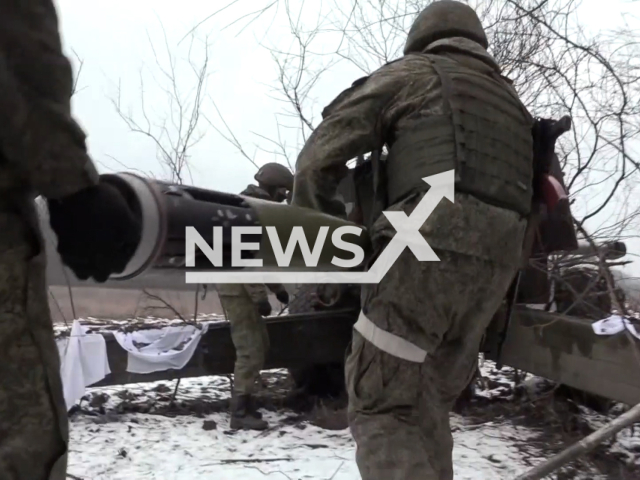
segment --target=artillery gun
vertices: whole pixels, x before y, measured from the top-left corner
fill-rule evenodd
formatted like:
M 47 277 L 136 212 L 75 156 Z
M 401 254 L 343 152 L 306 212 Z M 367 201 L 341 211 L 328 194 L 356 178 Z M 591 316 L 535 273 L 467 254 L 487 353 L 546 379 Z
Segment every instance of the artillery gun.
M 578 242 L 578 248 L 568 253 L 570 256 L 597 257 L 601 257 L 606 260 L 617 260 L 624 257 L 627 253 L 626 244 L 620 241 L 609 241 L 596 244 L 595 247 L 585 240 L 583 240 Z
M 623 336 L 601 337 L 592 333 L 592 319 L 550 312 L 548 307 L 559 294 L 553 291 L 549 270 L 550 254 L 572 252 L 573 257 L 595 253 L 589 245 L 577 244 L 567 203 L 565 211 L 543 212 L 531 252 L 531 262 L 521 280 L 512 315 L 508 315 L 507 302 L 496 314 L 485 335 L 482 351 L 489 359 L 499 360 L 506 365 L 613 400 L 631 404 L 640 403 L 640 379 L 635 369 L 634 347 Z M 145 224 L 144 240 L 126 271 L 106 283 L 124 288 L 133 282 L 152 282 L 158 278 L 181 278 L 184 284 L 185 256 L 185 226 L 195 226 L 203 235 L 210 234 L 212 226 L 276 226 L 279 238 L 288 238 L 294 226 L 302 226 L 308 238 L 315 238 L 321 226 L 328 226 L 332 230 L 350 223 L 314 211 L 236 195 L 154 181 L 128 174 L 104 176 L 130 196 Z M 294 287 L 288 314 L 266 319 L 271 345 L 265 368 L 287 368 L 300 386 L 317 392 L 336 393 L 343 388 L 343 363 L 360 306 L 358 285 L 305 285 Z M 228 374 L 233 372 L 235 354 L 227 322 L 210 326 L 191 361 L 180 371 L 171 370 L 142 375 L 127 372 L 127 355 L 107 333 L 107 347 L 112 374 L 95 386 L 142 382 L 193 376 Z M 364 218 L 362 210 L 373 197 L 371 162 L 361 160 L 345 179 L 339 190 L 351 219 Z M 264 260 L 266 265 L 275 265 L 274 254 L 265 238 L 258 235 L 254 240 L 262 246 L 255 256 Z M 606 258 L 620 258 L 627 252 L 624 243 L 601 244 Z M 230 239 L 226 232 L 223 241 L 223 269 L 230 269 Z M 210 265 L 202 255 L 195 257 L 195 268 L 209 269 Z M 564 250 L 558 241 L 558 235 L 574 238 Z M 294 253 L 292 266 L 302 266 L 302 257 Z M 319 264 L 335 253 L 329 247 L 322 255 Z M 561 182 L 562 175 L 557 164 L 554 176 Z M 366 246 L 366 235 L 353 241 Z

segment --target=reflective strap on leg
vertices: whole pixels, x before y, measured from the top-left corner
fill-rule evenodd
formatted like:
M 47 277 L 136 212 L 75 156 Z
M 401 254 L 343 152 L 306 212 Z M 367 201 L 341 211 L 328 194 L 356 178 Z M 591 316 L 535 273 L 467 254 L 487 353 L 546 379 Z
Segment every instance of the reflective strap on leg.
M 404 339 L 383 330 L 377 326 L 361 311 L 358 319 L 353 328 L 359 332 L 363 337 L 379 349 L 393 356 L 409 361 L 417 363 L 423 363 L 426 357 L 427 352 Z

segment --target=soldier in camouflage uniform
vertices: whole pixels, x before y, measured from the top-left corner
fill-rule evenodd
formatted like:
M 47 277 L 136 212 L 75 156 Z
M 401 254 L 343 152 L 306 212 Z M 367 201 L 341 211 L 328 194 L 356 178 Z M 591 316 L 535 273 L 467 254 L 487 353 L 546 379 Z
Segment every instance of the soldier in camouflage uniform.
M 62 52 L 56 12 L 51 0 L 10 0 L 0 3 L 0 124 L 0 310 L 0 477 L 4 480 L 64 480 L 66 476 L 68 437 L 68 421 L 60 374 L 60 361 L 54 338 L 47 296 L 45 251 L 39 225 L 35 198 L 40 195 L 48 201 L 51 224 L 58 237 L 58 250 L 63 261 L 81 278 L 93 277 L 102 282 L 110 273 L 123 271 L 138 242 L 139 228 L 127 204 L 117 191 L 100 184 L 98 174 L 87 153 L 84 134 L 72 117 L 70 108 L 73 80 L 70 63 Z
M 289 304 L 288 293 L 281 284 L 218 284 L 217 288 L 221 303 L 230 324 L 232 340 L 236 350 L 236 361 L 234 371 L 234 387 L 230 427 L 234 429 L 242 429 L 263 430 L 268 428 L 268 424 L 257 409 L 253 395 L 269 346 L 268 332 L 262 316 L 269 316 L 272 310 L 268 297 L 268 289 L 272 291 L 281 303 Z M 291 190 L 293 185 L 293 174 L 285 167 L 276 163 L 269 163 L 260 168 L 255 177 L 259 186 L 250 185 L 240 194 L 271 201 L 282 202 L 287 198 L 287 192 Z
M 455 169 L 456 177 L 455 203 L 443 199 L 421 228 L 421 233 L 440 258 L 439 262 L 419 262 L 407 248 L 379 284 L 362 286 L 362 312 L 354 328 L 352 344 L 346 365 L 350 428 L 357 445 L 357 462 L 363 480 L 452 480 L 453 474 L 449 411 L 474 372 L 482 335 L 498 308 L 518 270 L 527 217 L 531 209 L 533 168 L 532 117 L 488 51 L 487 36 L 474 10 L 454 0 L 433 2 L 420 14 L 410 30 L 402 58 L 385 65 L 343 92 L 323 112 L 323 119 L 298 156 L 292 204 L 344 216 L 344 208 L 335 198 L 336 187 L 345 174 L 347 161 L 369 151 L 378 152 L 386 145 L 389 153 L 377 187 L 384 199 L 384 210 L 411 213 L 429 187 L 421 178 Z M 382 214 L 369 227 L 376 258 L 396 232 Z

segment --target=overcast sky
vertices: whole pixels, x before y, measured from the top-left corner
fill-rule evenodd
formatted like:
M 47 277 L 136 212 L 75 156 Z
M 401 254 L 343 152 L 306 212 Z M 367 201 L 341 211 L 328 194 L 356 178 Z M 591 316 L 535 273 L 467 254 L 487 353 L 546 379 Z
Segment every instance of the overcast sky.
M 121 87 L 121 108 L 144 126 L 141 110 L 142 97 L 151 122 L 159 123 L 171 111 L 163 89 L 170 86 L 158 70 L 149 41 L 149 36 L 163 64 L 168 65 L 161 23 L 167 35 L 169 48 L 178 62 L 181 95 L 186 96 L 195 85 L 194 76 L 184 60 L 188 53 L 190 36 L 179 43 L 196 24 L 227 4 L 197 0 L 91 0 L 57 0 L 57 4 L 65 49 L 73 59 L 75 52 L 84 62 L 79 80 L 79 90 L 74 99 L 74 113 L 87 133 L 90 152 L 101 172 L 136 169 L 161 175 L 154 144 L 142 135 L 132 133 L 118 114 L 112 102 Z M 229 8 L 204 23 L 195 32 L 200 43 L 208 34 L 210 65 L 202 114 L 220 129 L 225 129 L 214 107 L 214 101 L 225 121 L 250 155 L 256 155 L 257 164 L 283 159 L 256 149 L 255 144 L 265 149 L 272 148 L 261 136 L 277 139 L 276 114 L 283 112 L 284 104 L 273 97 L 277 86 L 278 69 L 267 47 L 290 48 L 292 43 L 283 9 L 270 11 L 239 34 L 242 22 L 227 26 L 236 19 L 268 4 L 271 0 L 238 0 Z M 252 181 L 256 168 L 212 128 L 205 119 L 201 119 L 199 132 L 205 135 L 202 141 L 191 150 L 193 178 L 187 177 L 185 183 L 237 193 Z M 622 22 L 622 14 L 640 14 L 640 5 L 620 0 L 584 0 L 580 8 L 581 21 L 591 29 L 612 27 Z M 344 62 L 335 66 L 314 90 L 316 122 L 322 108 L 363 73 Z M 280 135 L 287 140 L 289 154 L 298 150 L 300 142 L 295 129 L 280 129 Z M 193 57 L 199 67 L 204 50 L 197 42 L 192 49 Z M 313 21 L 312 2 L 306 2 L 305 15 Z M 640 243 L 632 243 L 633 253 L 640 253 Z M 640 275 L 640 264 L 633 268 L 634 274 Z M 141 70 L 145 95 L 141 95 Z

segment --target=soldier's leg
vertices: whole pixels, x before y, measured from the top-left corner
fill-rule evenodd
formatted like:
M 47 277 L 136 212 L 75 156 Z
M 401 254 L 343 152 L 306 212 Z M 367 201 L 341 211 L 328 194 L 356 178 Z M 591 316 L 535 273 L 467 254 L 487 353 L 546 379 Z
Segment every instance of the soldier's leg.
M 351 432 L 357 445 L 356 461 L 363 480 L 438 480 L 432 458 L 428 453 L 432 448 L 432 437 L 423 434 L 419 420 L 420 383 L 422 365 L 397 358 L 378 349 L 354 331 L 351 351 L 347 359 L 345 372 L 349 402 L 349 421 Z
M 270 346 L 270 341 L 267 327 L 265 321 L 260 316 L 258 319 L 260 327 L 262 339 L 262 354 L 263 358 L 262 361 L 262 365 L 264 365 Z
M 480 345 L 485 331 L 503 300 L 506 292 L 517 271 L 517 266 L 496 265 L 489 262 L 453 254 L 452 257 L 458 257 L 459 262 L 454 262 L 459 273 L 457 297 L 461 299 L 450 320 L 449 327 L 440 344 L 431 355 L 423 373 L 423 388 L 432 392 L 437 405 L 428 401 L 421 404 L 421 418 L 426 419 L 425 432 L 429 429 L 428 419 L 439 408 L 441 416 L 446 414 L 447 428 L 449 430 L 449 413 L 452 409 L 456 400 L 471 380 L 476 371 Z M 447 480 L 453 478 L 453 466 L 451 462 L 451 447 L 443 448 L 443 444 L 437 443 L 435 451 L 441 460 L 441 472 Z
M 416 363 L 380 350 L 355 332 L 352 348 L 346 366 L 351 430 L 358 447 L 357 460 L 363 480 L 451 480 L 453 476 L 451 454 L 453 445 L 449 427 L 449 411 L 456 397 L 463 389 L 473 372 L 482 333 L 500 304 L 515 268 L 499 268 L 470 257 L 438 252 L 441 262 L 418 262 L 410 251 L 405 251 L 379 284 L 363 287 L 363 311 L 382 330 L 403 337 L 428 353 L 423 363 Z
M 430 357 L 429 367 L 422 381 L 428 383 L 443 407 L 448 411 L 452 409 L 457 398 L 472 379 L 476 372 L 479 352 L 483 334 L 504 300 L 504 296 L 517 271 L 517 266 L 498 265 L 491 262 L 457 256 L 460 260 L 456 267 L 467 274 L 458 281 L 459 289 L 470 293 L 461 298 L 456 314 L 452 316 L 449 327 L 440 344 Z
M 257 356 L 261 349 L 260 355 L 262 359 L 260 369 L 258 370 L 257 381 L 261 387 L 261 380 L 260 371 L 264 366 L 270 345 L 270 342 L 266 323 L 260 316 L 258 318 L 262 341 L 261 348 L 257 349 Z M 249 400 L 248 410 L 251 415 L 261 420 L 263 417 L 261 412 L 259 412 L 255 397 L 251 396 Z
M 262 317 L 258 316 L 256 319 L 258 323 L 259 328 L 262 341 L 260 345 L 259 354 L 260 352 L 260 366 L 257 379 L 260 380 L 260 370 L 262 370 L 266 361 L 268 352 L 270 347 L 270 341 L 267 327 L 266 323 Z
M 241 395 L 252 395 L 255 390 L 255 384 L 264 362 L 264 341 L 261 326 L 261 320 L 254 306 L 247 297 L 221 297 L 221 302 L 228 316 L 232 340 L 236 351 L 236 359 L 234 371 L 234 393 Z
M 231 336 L 236 352 L 236 359 L 234 369 L 234 384 L 232 414 L 232 428 L 241 428 L 262 429 L 267 427 L 266 423 L 255 416 L 250 415 L 252 402 L 251 396 L 255 393 L 255 385 L 264 364 L 265 350 L 263 332 L 261 326 L 262 320 L 253 304 L 248 297 L 240 296 L 220 296 L 221 302 L 230 323 Z
M 60 375 L 60 359 L 54 339 L 45 280 L 45 256 L 43 250 L 36 256 L 38 248 L 31 232 L 21 226 L 22 218 L 0 213 L 0 229 L 3 233 L 0 237 L 0 478 L 10 480 L 64 480 L 66 476 L 66 457 L 68 437 L 68 425 Z

